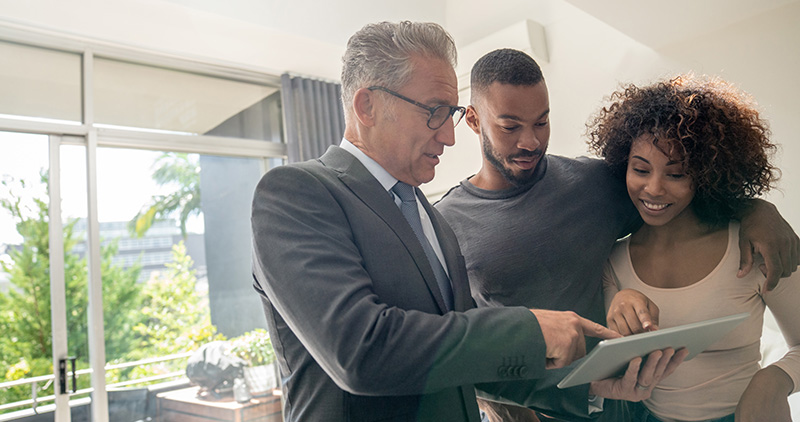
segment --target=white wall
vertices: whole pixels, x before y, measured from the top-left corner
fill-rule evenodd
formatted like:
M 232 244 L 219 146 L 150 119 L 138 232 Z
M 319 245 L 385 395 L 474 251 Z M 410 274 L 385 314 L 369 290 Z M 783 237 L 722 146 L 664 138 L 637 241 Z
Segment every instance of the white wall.
M 800 169 L 800 108 L 800 82 L 797 77 L 800 66 L 800 49 L 796 46 L 800 38 L 800 3 L 795 3 L 710 34 L 705 37 L 665 48 L 661 54 L 685 65 L 687 69 L 719 75 L 733 82 L 752 95 L 758 102 L 766 119 L 770 122 L 773 135 L 772 139 L 781 146 L 776 161 L 783 173 L 778 185 L 780 190 L 771 192 L 766 198 L 778 206 L 782 213 L 796 230 L 800 230 Z

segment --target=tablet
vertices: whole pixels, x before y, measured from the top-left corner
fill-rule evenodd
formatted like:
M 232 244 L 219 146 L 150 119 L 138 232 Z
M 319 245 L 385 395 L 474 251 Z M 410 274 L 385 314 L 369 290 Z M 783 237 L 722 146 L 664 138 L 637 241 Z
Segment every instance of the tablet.
M 558 388 L 566 388 L 624 374 L 630 361 L 637 357 L 644 357 L 653 351 L 671 347 L 677 350 L 685 346 L 690 352 L 685 360 L 689 360 L 723 337 L 749 316 L 748 312 L 724 317 L 632 335 L 620 338 L 601 341 L 567 376 L 559 382 Z

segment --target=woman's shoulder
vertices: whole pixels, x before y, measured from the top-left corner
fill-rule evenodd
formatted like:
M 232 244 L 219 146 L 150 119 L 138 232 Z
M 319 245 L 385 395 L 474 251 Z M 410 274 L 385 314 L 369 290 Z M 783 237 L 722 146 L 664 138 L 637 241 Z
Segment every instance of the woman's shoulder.
M 625 237 L 617 240 L 613 246 L 608 260 L 609 264 L 613 267 L 618 267 L 624 263 L 627 263 L 629 260 L 629 247 L 631 236 L 629 235 Z

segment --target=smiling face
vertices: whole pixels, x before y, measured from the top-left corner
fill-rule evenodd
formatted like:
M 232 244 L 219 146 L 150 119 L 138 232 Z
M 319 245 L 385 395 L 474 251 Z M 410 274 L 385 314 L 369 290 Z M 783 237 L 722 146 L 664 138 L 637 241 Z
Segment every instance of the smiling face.
M 550 133 L 549 116 L 549 99 L 546 85 L 543 81 L 533 85 L 514 85 L 495 82 L 477 94 L 477 98 L 473 99 L 474 105 L 468 108 L 465 119 L 474 132 L 480 136 L 483 152 L 483 166 L 472 182 L 481 189 L 498 190 L 525 184 L 533 177 L 535 169 L 548 147 Z
M 452 146 L 455 142 L 453 121 L 449 118 L 443 126 L 433 131 L 426 125 L 430 114 L 424 109 L 397 98 L 386 92 L 376 90 L 371 92 L 375 102 L 377 115 L 373 136 L 365 140 L 366 153 L 397 179 L 413 186 L 418 186 L 433 179 L 436 167 L 446 146 Z M 411 78 L 406 84 L 396 90 L 399 94 L 431 107 L 442 105 L 456 105 L 458 101 L 457 80 L 453 67 L 443 60 L 415 57 Z
M 669 157 L 657 146 L 653 144 L 654 137 L 650 134 L 645 134 L 635 139 L 631 146 L 626 175 L 627 189 L 630 197 L 646 224 L 653 226 L 662 226 L 678 218 L 695 217 L 691 205 L 695 191 L 691 178 L 686 173 L 682 162 L 674 157 Z

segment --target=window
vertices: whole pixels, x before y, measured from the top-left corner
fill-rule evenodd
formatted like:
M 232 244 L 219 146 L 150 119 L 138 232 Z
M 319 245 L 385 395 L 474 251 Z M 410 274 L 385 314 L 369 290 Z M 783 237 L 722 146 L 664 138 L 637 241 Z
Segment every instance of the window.
M 0 338 L 0 414 L 27 415 L 52 409 L 69 412 L 69 406 L 91 404 L 94 421 L 114 420 L 114 407 L 107 396 L 89 393 L 140 385 L 144 377 L 151 383 L 183 377 L 186 356 L 201 343 L 215 338 L 232 337 L 265 325 L 260 303 L 252 288 L 250 269 L 250 205 L 256 182 L 269 167 L 282 164 L 285 154 L 282 137 L 279 83 L 276 77 L 218 65 L 167 58 L 103 46 L 88 46 L 95 54 L 64 40 L 40 38 L 42 43 L 34 46 L 0 41 L 0 132 L 0 173 L 6 182 L 0 192 L 5 212 L 0 212 L 0 293 L 17 292 L 16 279 L 34 280 L 49 305 L 51 292 L 53 321 L 67 322 L 47 326 L 50 310 L 40 324 L 40 338 L 53 340 L 38 345 L 17 335 Z M 63 397 L 54 388 L 53 358 L 76 357 L 79 393 Z M 29 332 L 11 312 L 23 308 L 19 301 L 0 300 L 0 321 L 6 334 L 11 328 Z M 47 235 L 52 242 L 54 233 L 64 250 L 62 264 L 48 267 Z M 57 199 L 60 225 L 48 224 L 51 218 L 47 183 Z M 25 216 L 14 218 L 15 200 L 27 206 Z M 105 338 L 92 340 L 88 334 L 101 325 Z M 20 219 L 38 223 L 39 230 L 33 234 Z M 94 298 L 103 298 L 100 312 L 87 304 Z M 24 251 L 33 265 L 24 266 L 17 251 Z M 25 238 L 37 238 L 40 244 L 26 247 Z

